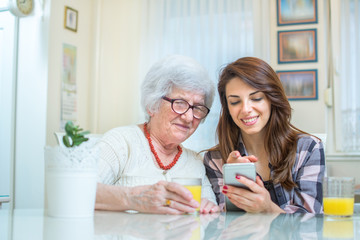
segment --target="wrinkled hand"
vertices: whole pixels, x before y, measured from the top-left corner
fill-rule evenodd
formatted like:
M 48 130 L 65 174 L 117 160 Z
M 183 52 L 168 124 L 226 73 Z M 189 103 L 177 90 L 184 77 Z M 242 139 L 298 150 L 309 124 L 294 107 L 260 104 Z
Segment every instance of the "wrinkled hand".
M 171 214 L 177 214 L 190 213 L 196 211 L 196 208 L 199 207 L 199 203 L 193 199 L 191 192 L 187 189 L 179 184 L 171 182 L 159 181 L 158 183 L 151 185 L 134 187 L 131 191 L 130 203 L 131 209 L 133 209 L 142 212 L 150 213 Z M 170 205 L 166 205 L 166 200 L 171 200 Z
M 285 212 L 280 208 L 276 204 L 272 202 L 270 194 L 264 186 L 262 181 L 258 175 L 255 182 L 245 177 L 243 177 L 238 175 L 236 178 L 238 182 L 243 184 L 247 186 L 251 191 L 241 188 L 227 185 L 223 187 L 223 192 L 229 199 L 233 204 L 247 212 L 257 213 L 264 212 L 272 213 L 279 212 Z
M 219 206 L 209 200 L 205 198 L 202 198 L 201 201 L 200 209 L 200 213 L 204 214 L 213 213 L 219 212 L 220 210 Z
M 256 162 L 258 160 L 254 155 L 246 156 L 241 156 L 239 151 L 234 151 L 230 153 L 226 163 L 245 163 Z

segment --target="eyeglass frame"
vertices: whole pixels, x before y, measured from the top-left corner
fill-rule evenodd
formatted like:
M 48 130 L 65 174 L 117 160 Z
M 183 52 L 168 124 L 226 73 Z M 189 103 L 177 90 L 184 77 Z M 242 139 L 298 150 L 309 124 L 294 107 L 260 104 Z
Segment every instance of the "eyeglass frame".
M 171 109 L 176 113 L 181 115 L 186 113 L 190 108 L 193 110 L 193 117 L 199 120 L 201 120 L 206 118 L 210 111 L 210 109 L 204 105 L 198 104 L 200 105 L 193 105 L 189 104 L 186 100 L 182 99 L 172 99 L 165 96 L 163 96 L 162 99 L 171 103 Z M 188 108 L 182 113 L 180 113 L 174 110 L 173 105 L 173 104 L 176 100 L 180 100 L 186 102 L 188 104 Z M 194 107 L 198 107 L 196 106 L 201 106 L 206 108 L 209 111 L 206 114 L 203 118 L 199 118 L 194 115 Z

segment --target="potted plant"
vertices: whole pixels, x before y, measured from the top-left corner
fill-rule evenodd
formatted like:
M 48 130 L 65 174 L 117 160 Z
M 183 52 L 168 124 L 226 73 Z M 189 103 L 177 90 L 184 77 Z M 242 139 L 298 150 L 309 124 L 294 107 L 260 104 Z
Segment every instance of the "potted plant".
M 90 132 L 82 130 L 79 126 L 75 126 L 72 122 L 67 122 L 65 126 L 65 132 L 62 138 L 62 144 L 54 147 L 45 146 L 45 164 L 46 168 L 45 177 L 46 177 L 47 215 L 55 217 L 92 217 L 94 210 L 96 194 L 97 174 L 96 163 L 97 153 L 94 147 L 95 141 L 90 141 L 86 136 Z
M 68 121 L 65 126 L 65 134 L 62 139 L 65 146 L 69 148 L 78 146 L 82 143 L 89 140 L 90 139 L 84 136 L 88 134 L 91 132 L 87 131 L 81 131 L 84 130 L 79 127 L 80 126 L 75 126 L 71 121 Z

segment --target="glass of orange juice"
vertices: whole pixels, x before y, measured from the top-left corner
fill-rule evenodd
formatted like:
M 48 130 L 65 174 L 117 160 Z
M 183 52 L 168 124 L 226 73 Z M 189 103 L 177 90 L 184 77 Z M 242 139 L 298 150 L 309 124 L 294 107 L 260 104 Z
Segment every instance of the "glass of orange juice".
M 345 217 L 352 216 L 354 211 L 354 191 L 355 179 L 352 177 L 325 177 L 323 184 L 323 198 L 324 214 L 329 216 L 338 217 Z
M 200 205 L 201 201 L 201 195 L 202 179 L 200 178 L 172 178 L 172 182 L 174 182 L 178 183 L 182 185 L 186 188 L 192 193 L 194 200 L 198 201 Z M 200 206 L 195 210 L 199 211 L 200 207 Z

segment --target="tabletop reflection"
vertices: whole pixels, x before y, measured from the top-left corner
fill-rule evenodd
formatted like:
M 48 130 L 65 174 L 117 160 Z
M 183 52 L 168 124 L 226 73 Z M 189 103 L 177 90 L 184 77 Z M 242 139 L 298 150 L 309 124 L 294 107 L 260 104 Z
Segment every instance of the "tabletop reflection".
M 257 214 L 234 212 L 211 214 L 204 215 L 200 214 L 188 215 L 163 215 L 104 211 L 95 211 L 94 218 L 56 218 L 50 217 L 41 209 L 30 210 L 18 209 L 11 212 L 3 208 L 0 212 L 0 239 L 9 240 L 27 239 L 30 235 L 32 239 L 47 240 L 67 239 L 65 240 L 99 239 L 168 239 L 195 240 L 204 239 L 208 240 L 227 239 L 299 239 L 360 239 L 360 215 L 356 213 L 353 217 L 343 218 L 331 218 L 322 215 L 302 214 Z
M 182 215 L 168 215 L 146 214 L 115 212 L 102 212 L 96 211 L 94 218 L 95 232 L 96 239 L 111 239 L 117 236 L 121 236 L 126 239 L 126 237 L 131 237 L 135 239 L 203 239 L 204 231 L 208 222 L 217 217 L 218 214 L 214 215 L 200 215 L 196 214 Z

